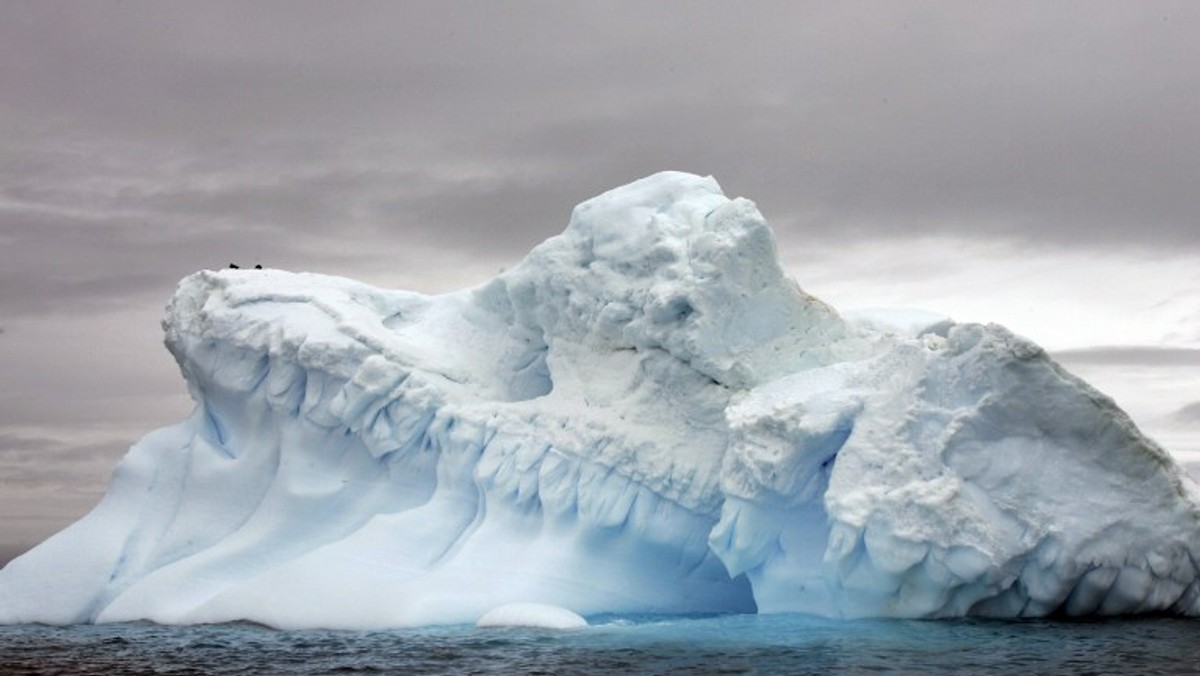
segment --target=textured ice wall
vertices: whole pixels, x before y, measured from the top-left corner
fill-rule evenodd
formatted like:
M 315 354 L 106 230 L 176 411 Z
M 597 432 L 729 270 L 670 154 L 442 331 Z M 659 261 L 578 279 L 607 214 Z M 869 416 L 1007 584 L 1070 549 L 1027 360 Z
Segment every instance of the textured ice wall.
M 168 340 L 198 407 L 187 421 L 145 437 L 116 469 L 108 495 L 90 515 L 0 571 L 0 622 L 80 622 L 143 619 L 176 623 L 246 619 L 284 627 L 373 627 L 476 621 L 492 608 L 538 603 L 579 613 L 803 611 L 838 616 L 1019 616 L 1160 611 L 1199 614 L 1197 488 L 1107 398 L 1065 372 L 1033 345 L 997 327 L 908 318 L 901 326 L 881 315 L 849 322 L 799 289 L 780 269 L 770 231 L 750 201 L 725 199 L 713 179 L 665 172 L 602 195 L 577 207 L 565 232 L 536 248 L 522 264 L 483 287 L 439 297 L 379 290 L 344 279 L 273 271 L 200 272 L 182 281 L 163 321 Z
M 801 611 L 830 615 L 933 617 L 979 615 L 1004 617 L 1198 611 L 1196 488 L 1162 450 L 1143 437 L 1112 401 L 1064 371 L 1035 346 L 997 326 L 937 324 L 934 332 L 898 344 L 878 358 L 797 373 L 753 392 L 729 412 L 735 436 L 726 459 L 724 511 L 711 543 L 734 575 L 745 571 L 751 580 L 760 612 Z

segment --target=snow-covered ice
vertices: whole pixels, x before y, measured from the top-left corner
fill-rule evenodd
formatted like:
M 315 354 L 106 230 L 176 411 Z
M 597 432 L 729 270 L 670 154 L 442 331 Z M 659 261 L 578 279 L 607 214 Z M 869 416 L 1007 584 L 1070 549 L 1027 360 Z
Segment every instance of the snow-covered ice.
M 476 626 L 483 628 L 522 627 L 557 629 L 576 629 L 588 626 L 587 620 L 568 609 L 546 604 L 528 603 L 510 603 L 491 610 L 478 620 Z
M 779 267 L 772 233 L 751 201 L 726 198 L 712 178 L 663 172 L 579 204 L 565 232 L 537 247 L 522 263 L 482 287 L 437 297 L 378 289 L 340 278 L 266 270 L 203 271 L 182 280 L 163 321 L 167 340 L 197 404 L 190 418 L 139 441 L 115 471 L 107 496 L 89 515 L 0 571 L 0 622 L 66 623 L 149 619 L 167 624 L 249 620 L 280 627 L 378 627 L 472 622 L 514 602 L 575 613 L 802 612 L 851 617 L 1039 616 L 1165 612 L 1200 615 L 1200 489 L 1106 397 L 1060 367 L 1037 346 L 995 325 L 962 324 L 917 312 L 869 312 L 847 319 L 800 289 Z

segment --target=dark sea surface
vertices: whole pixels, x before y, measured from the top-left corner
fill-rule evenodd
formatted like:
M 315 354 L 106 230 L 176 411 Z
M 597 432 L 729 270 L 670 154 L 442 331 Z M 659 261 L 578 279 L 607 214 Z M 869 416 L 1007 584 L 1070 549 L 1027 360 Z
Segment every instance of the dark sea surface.
M 1180 674 L 1200 672 L 1200 621 L 1169 618 L 1128 619 L 1081 622 L 1023 621 L 831 621 L 791 615 L 761 616 L 744 615 L 685 619 L 593 617 L 593 626 L 581 630 L 482 629 L 466 626 L 360 632 L 338 631 L 282 631 L 246 624 L 176 627 L 147 624 L 53 627 L 34 625 L 0 627 L 0 671 L 4 676 L 26 674 L 509 674 L 703 673 L 708 674 L 810 674 L 843 673 Z

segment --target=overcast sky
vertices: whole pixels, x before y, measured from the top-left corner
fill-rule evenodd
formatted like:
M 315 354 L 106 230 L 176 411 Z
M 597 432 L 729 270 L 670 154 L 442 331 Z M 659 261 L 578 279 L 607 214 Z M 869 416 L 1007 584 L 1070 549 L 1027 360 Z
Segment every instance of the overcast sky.
M 574 203 L 664 168 L 714 175 L 728 193 L 754 199 L 776 231 L 784 262 L 803 287 L 838 307 L 909 306 L 942 312 L 960 320 L 998 321 L 1060 353 L 1065 363 L 1110 393 L 1175 452 L 1199 450 L 1200 372 L 1200 3 L 1190 2 L 537 2 L 69 2 L 8 0 L 0 10 L 0 530 L 0 550 L 27 547 L 85 512 L 102 493 L 108 474 L 128 446 L 148 430 L 181 419 L 191 407 L 177 369 L 162 345 L 159 318 L 177 280 L 198 269 L 237 263 L 344 275 L 382 286 L 442 292 L 482 282 L 564 227 Z

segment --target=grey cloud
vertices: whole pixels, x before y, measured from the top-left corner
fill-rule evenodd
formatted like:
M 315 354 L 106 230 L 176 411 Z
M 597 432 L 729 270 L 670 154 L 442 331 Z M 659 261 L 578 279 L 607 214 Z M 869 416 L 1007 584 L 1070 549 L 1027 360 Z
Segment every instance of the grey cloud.
M 18 315 L 62 311 L 109 310 L 132 301 L 165 298 L 178 278 L 195 270 L 234 262 L 347 274 L 350 269 L 404 260 L 403 251 L 413 243 L 460 248 L 478 255 L 501 256 L 510 261 L 562 227 L 575 199 L 549 172 L 479 163 L 460 163 L 452 159 L 420 163 L 334 143 L 265 143 L 249 149 L 216 148 L 213 154 L 183 147 L 156 157 L 133 148 L 113 149 L 101 144 L 84 145 L 103 154 L 89 169 L 64 169 L 46 158 L 54 150 L 27 151 L 21 177 L 0 188 L 0 234 L 9 244 L 0 253 L 0 305 Z
M 1147 346 L 1104 346 L 1060 351 L 1056 351 L 1051 355 L 1057 360 L 1070 364 L 1141 366 L 1156 367 L 1168 367 L 1177 366 L 1200 367 L 1200 349 Z
M 182 273 L 231 261 L 350 274 L 402 256 L 407 241 L 455 249 L 500 266 L 562 227 L 577 200 L 666 167 L 716 175 L 729 193 L 754 198 L 783 238 L 849 239 L 937 232 L 1042 245 L 1200 250 L 1200 193 L 1190 185 L 1200 170 L 1200 85 L 1190 66 L 1200 54 L 1192 36 L 1200 11 L 1187 3 L 1020 4 L 741 4 L 471 5 L 360 3 L 351 11 L 319 3 L 15 3 L 0 31 L 5 103 L 0 119 L 13 146 L 0 163 L 0 192 L 11 202 L 0 215 L 0 236 L 10 240 L 0 301 L 19 313 L 127 302 L 138 289 L 168 289 Z
M 0 566 L 48 535 L 66 526 L 96 504 L 102 496 L 114 466 L 127 450 L 128 443 L 75 441 L 10 431 L 0 428 L 0 513 L 4 513 L 4 523 L 0 533 Z
M 5 375 L 0 381 L 0 428 L 45 430 L 39 436 L 62 438 L 121 439 L 124 446 L 154 427 L 184 417 L 192 405 L 174 362 L 162 346 L 158 308 L 133 307 L 121 312 L 27 318 L 13 321 L 0 341 L 0 369 Z
M 114 311 L 149 302 L 161 307 L 180 277 L 196 269 L 216 266 L 239 248 L 227 238 L 220 242 L 176 233 L 174 241 L 157 240 L 148 222 L 130 221 L 113 216 L 96 218 L 71 214 L 52 214 L 0 209 L 0 218 L 5 219 L 0 233 L 8 242 L 0 251 L 0 302 L 9 318 L 65 311 L 80 312 Z
M 565 226 L 575 203 L 589 196 L 585 194 L 576 200 L 570 198 L 571 181 L 559 177 L 527 181 L 514 177 L 498 176 L 450 181 L 440 190 L 419 196 L 403 197 L 378 204 L 380 221 L 393 222 L 397 236 L 416 227 L 416 236 L 425 241 L 507 261 L 517 260 L 543 240 L 560 232 Z M 451 190 L 458 197 L 448 201 L 444 195 Z
M 1178 426 L 1193 427 L 1200 431 L 1200 401 L 1196 401 L 1180 408 L 1169 416 L 1170 422 Z
M 94 118 L 134 125 L 136 133 L 243 140 L 284 130 L 301 136 L 370 138 L 393 133 L 427 140 L 438 155 L 466 156 L 500 169 L 523 158 L 548 162 L 581 179 L 544 185 L 617 184 L 663 167 L 714 173 L 733 189 L 774 207 L 779 219 L 834 237 L 851 225 L 869 232 L 940 229 L 1066 243 L 1080 240 L 1196 246 L 1198 199 L 1189 179 L 1199 170 L 1198 87 L 1189 65 L 1200 55 L 1190 36 L 1197 10 L 1184 4 L 1155 4 L 1155 11 L 1114 3 L 1079 5 L 1022 5 L 1023 11 L 986 5 L 738 6 L 660 4 L 605 7 L 521 5 L 455 7 L 367 5 L 355 13 L 306 3 L 281 5 L 137 6 L 139 11 L 75 10 L 83 17 L 62 27 L 41 17 L 26 21 L 43 33 L 64 30 L 79 41 L 72 47 L 45 48 L 65 41 L 16 42 L 15 50 L 40 56 L 17 85 L 60 113 L 66 96 Z M 546 215 L 534 210 L 527 226 L 506 217 L 503 224 L 523 233 L 544 230 Z M 47 76 L 86 67 L 98 63 L 87 84 Z M 479 225 L 468 224 L 454 241 L 477 240 Z M 498 197 L 497 210 L 513 212 L 524 202 Z M 503 243 L 508 230 L 485 239 Z
M 5 543 L 0 545 L 0 569 L 10 561 L 18 557 L 30 548 L 33 543 L 12 545 Z
M 42 452 L 59 446 L 58 442 L 47 437 L 29 436 L 0 431 L 0 455 L 9 456 L 21 454 L 29 455 Z
M 230 262 L 342 272 L 354 261 L 372 256 L 380 247 L 361 245 L 378 234 L 382 224 L 353 222 L 354 213 L 391 192 L 385 178 L 400 186 L 413 183 L 411 179 L 362 170 L 321 168 L 319 161 L 297 166 L 265 153 L 257 165 L 193 172 L 180 177 L 156 176 L 153 168 L 134 172 L 127 165 L 134 161 L 112 156 L 115 167 L 96 167 L 92 176 L 25 174 L 19 184 L 0 188 L 0 240 L 0 305 L 10 317 L 50 312 L 112 310 L 133 302 L 163 302 L 179 278 L 198 269 L 220 267 Z

